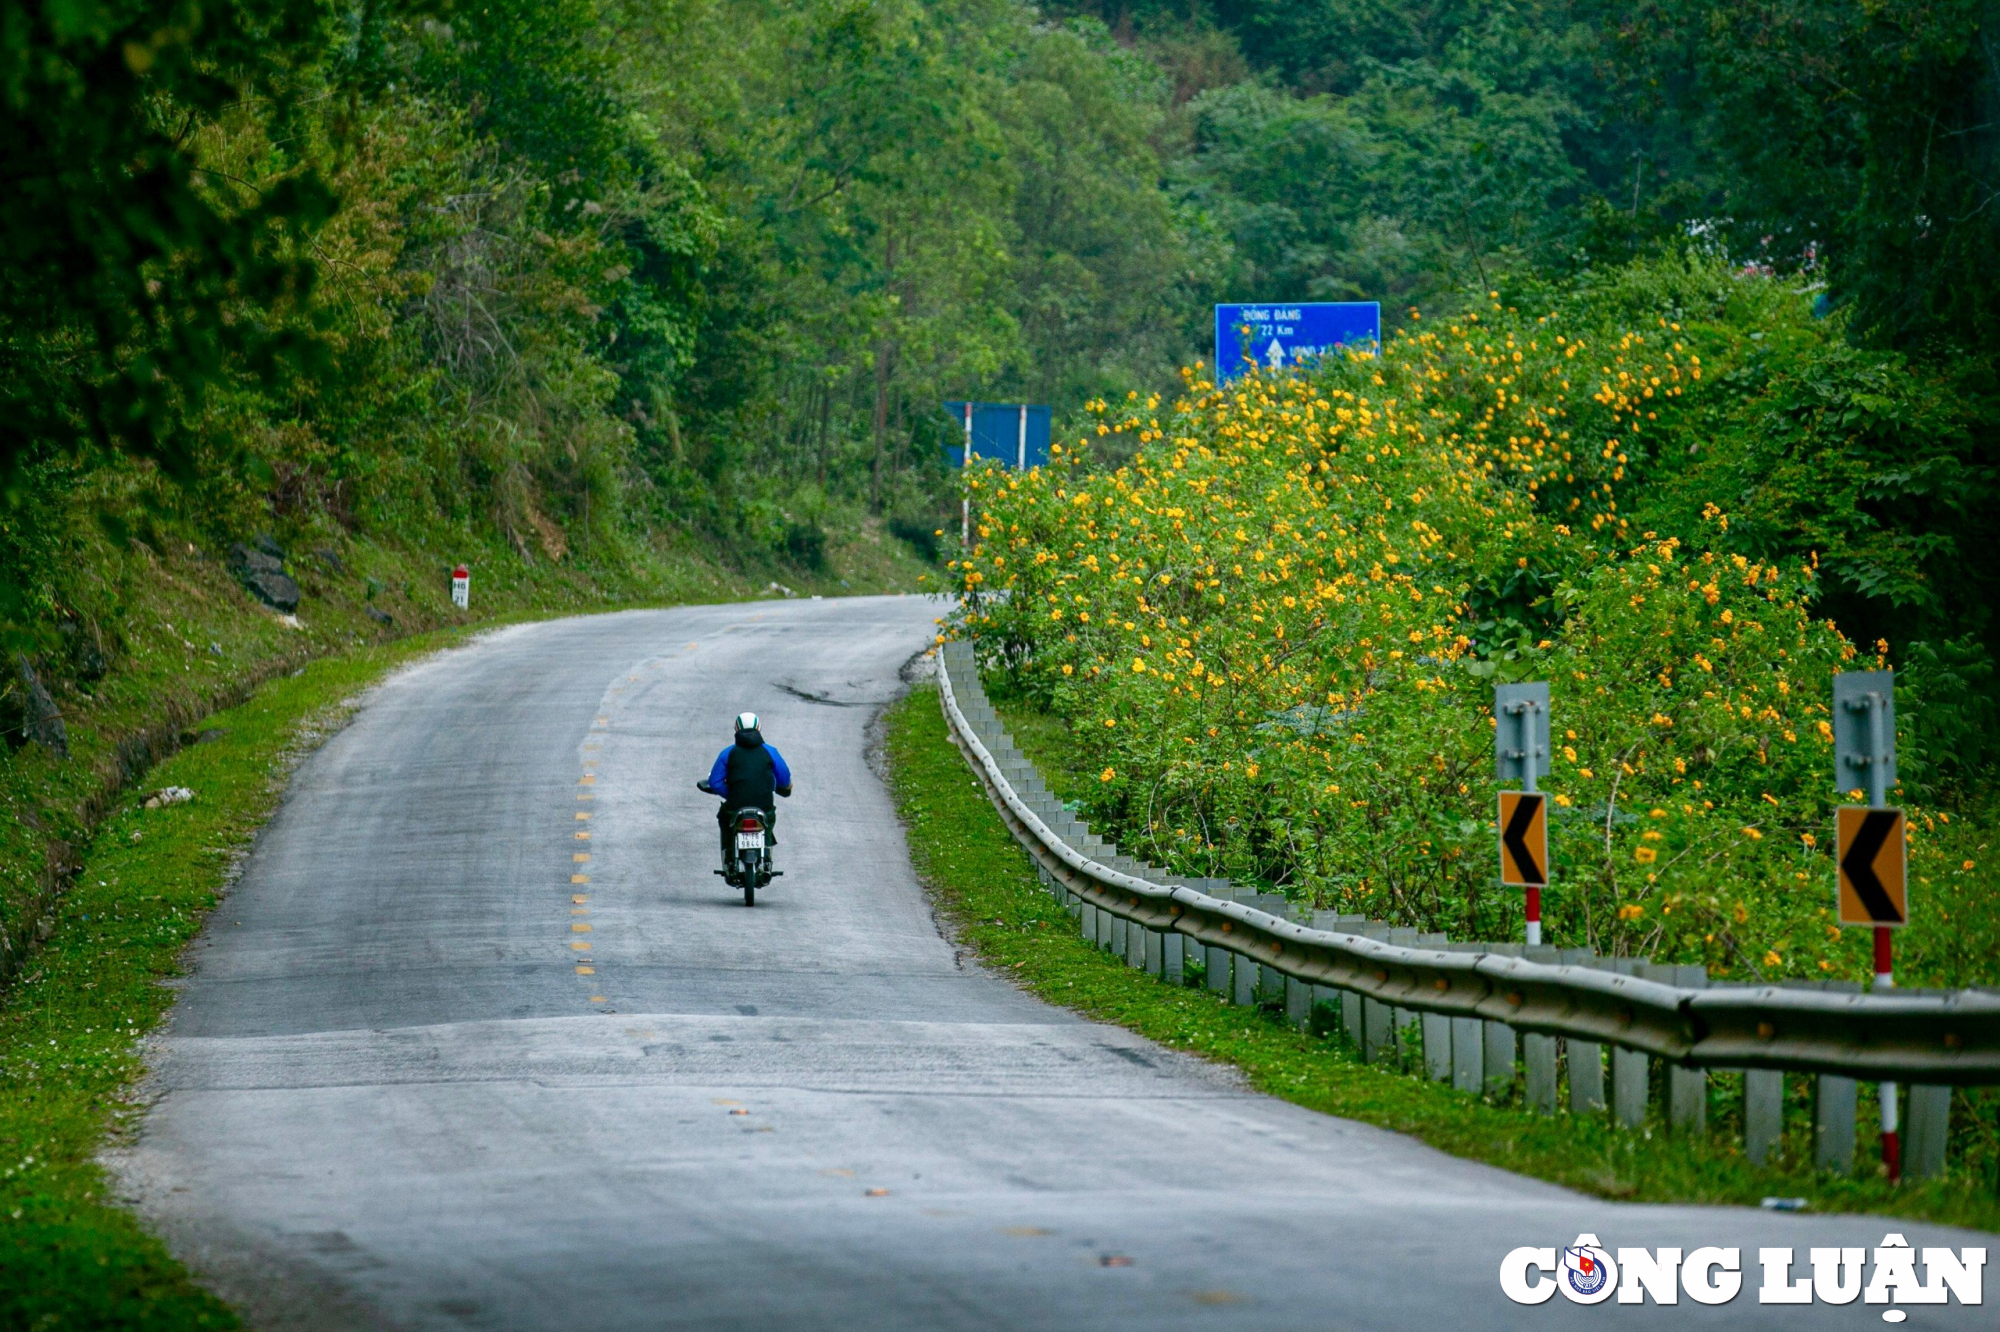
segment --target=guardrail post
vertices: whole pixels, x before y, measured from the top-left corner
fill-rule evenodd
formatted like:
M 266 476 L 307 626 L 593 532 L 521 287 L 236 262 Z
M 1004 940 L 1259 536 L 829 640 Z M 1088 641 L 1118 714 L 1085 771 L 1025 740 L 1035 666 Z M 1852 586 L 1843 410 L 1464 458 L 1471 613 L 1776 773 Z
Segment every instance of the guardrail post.
M 1450 1016 L 1425 1012 L 1422 1022 L 1425 1070 L 1427 1077 L 1434 1082 L 1449 1083 L 1453 1077 L 1452 1026 Z
M 1452 1084 L 1455 1090 L 1476 1095 L 1481 1091 L 1484 1080 L 1484 1058 L 1483 1023 L 1479 1018 L 1451 1016 Z
M 1614 1045 L 1611 1049 L 1611 1098 L 1615 1119 L 1627 1128 L 1638 1128 L 1644 1123 L 1649 1092 L 1649 1059 L 1644 1053 Z
M 1309 1030 L 1314 986 L 1289 976 L 1284 978 L 1284 996 L 1287 1019 L 1293 1026 L 1302 1031 Z
M 1415 1010 L 1397 1007 L 1393 1010 L 1392 1021 L 1395 1042 L 1407 1061 L 1416 1039 L 1415 1034 L 1419 1026 L 1419 1013 Z M 1417 930 L 1410 928 L 1395 928 L 1388 932 L 1386 941 L 1394 945 L 1413 948 L 1419 946 L 1424 936 Z
M 1556 1114 L 1558 1094 L 1558 1041 L 1555 1037 L 1525 1032 L 1521 1038 L 1522 1064 L 1524 1079 L 1524 1102 L 1530 1110 L 1547 1115 Z M 1561 951 L 1551 946 L 1532 945 L 1524 948 L 1522 956 L 1528 960 L 1551 965 L 1561 964 Z
M 1164 949 L 1165 937 L 1161 932 L 1150 929 L 1142 930 L 1143 968 L 1147 973 L 1156 977 L 1162 976 L 1164 971 Z
M 1390 1006 L 1362 996 L 1362 1052 L 1365 1063 L 1375 1063 L 1394 1053 L 1393 1011 Z
M 1504 1022 L 1488 1021 L 1483 1023 L 1484 1065 L 1483 1091 L 1489 1096 L 1504 1097 L 1511 1092 L 1516 1077 L 1517 1035 L 1513 1028 Z M 1489 943 L 1483 945 L 1484 951 L 1495 955 L 1521 957 L 1522 945 L 1507 943 Z
M 1649 1093 L 1649 1061 L 1644 1053 L 1612 1044 L 1609 1061 L 1611 1078 L 1610 1099 L 1614 1120 L 1629 1129 L 1643 1126 Z M 1599 969 L 1626 975 L 1636 975 L 1645 963 L 1644 959 L 1622 958 L 1604 958 L 1596 964 Z
M 1602 1046 L 1597 1043 L 1564 1038 L 1560 1043 L 1563 1063 L 1568 1076 L 1570 1109 L 1573 1114 L 1598 1113 L 1606 1108 Z M 1593 966 L 1598 960 L 1593 950 L 1586 948 L 1560 950 L 1557 961 L 1562 965 Z
M 1149 932 L 1143 925 L 1132 921 L 1126 921 L 1125 936 L 1123 953 L 1124 959 L 1129 967 L 1142 971 L 1147 969 L 1146 958 L 1147 954 L 1146 937 Z
M 1096 944 L 1098 940 L 1098 929 L 1096 909 L 1093 904 L 1079 895 L 1081 935 L 1089 943 Z
M 1821 1074 L 1816 1080 L 1814 1116 L 1815 1148 L 1815 1166 L 1841 1174 L 1851 1173 L 1854 1155 L 1858 1084 L 1855 1079 Z
M 1233 977 L 1231 993 L 1231 1002 L 1239 1006 L 1254 1007 L 1257 1002 L 1256 988 L 1259 975 L 1259 966 L 1252 958 L 1233 952 L 1231 962 Z
M 1745 1069 L 1744 1074 L 1744 1104 L 1743 1111 L 1746 1158 L 1754 1165 L 1765 1166 L 1781 1143 L 1784 1090 L 1784 1074 L 1781 1070 Z
M 1174 931 L 1164 932 L 1162 944 L 1162 979 L 1170 984 L 1181 985 L 1185 980 L 1185 958 L 1186 940 L 1184 936 Z
M 1205 950 L 1206 974 L 1206 987 L 1212 992 L 1227 996 L 1231 991 L 1232 968 L 1230 952 L 1216 945 L 1206 945 Z
M 1511 1091 L 1516 1077 L 1517 1045 L 1516 1032 L 1504 1022 L 1483 1022 L 1484 1066 L 1484 1078 L 1483 1089 L 1488 1096 L 1504 1097 Z
M 1450 1042 L 1452 1065 L 1451 1081 L 1454 1090 L 1469 1094 L 1479 1094 L 1484 1083 L 1484 1059 L 1483 1022 L 1475 1017 L 1450 1016 L 1449 1020 L 1451 1033 Z M 1480 944 L 1455 943 L 1448 950 L 1455 952 L 1482 952 Z
M 1915 1084 L 1908 1088 L 1907 1120 L 1902 1163 L 1904 1176 L 1911 1178 L 1928 1178 L 1942 1173 L 1946 1163 L 1946 1151 L 1952 1090 L 1950 1086 Z
M 1449 1016 L 1426 1012 L 1421 1015 L 1421 1027 L 1425 1075 L 1430 1081 L 1448 1083 L 1452 1077 L 1452 1056 L 1451 1023 Z M 1447 951 L 1450 944 L 1448 936 L 1441 933 L 1424 934 L 1418 939 L 1421 945 Z
M 1707 1076 L 1705 1070 L 1669 1065 L 1667 1070 L 1668 1122 L 1671 1131 L 1700 1135 L 1706 1130 Z M 1708 987 L 1706 966 L 1682 964 L 1660 969 L 1668 974 L 1651 977 L 1683 988 L 1700 989 Z
M 1522 1054 L 1524 1074 L 1524 1100 L 1528 1108 L 1538 1113 L 1552 1115 L 1556 1114 L 1558 1091 L 1557 1068 L 1557 1037 L 1526 1032 L 1522 1038 Z
M 1348 1040 L 1357 1050 L 1362 1048 L 1364 1024 L 1364 1001 L 1358 993 L 1350 991 L 1339 991 L 1342 1025 Z
M 1574 1114 L 1601 1113 L 1606 1109 L 1605 1076 L 1602 1044 L 1565 1039 L 1564 1050 L 1570 1089 L 1570 1109 Z
M 1128 922 L 1124 918 L 1105 910 L 1102 914 L 1107 920 L 1107 932 L 1103 943 L 1107 950 L 1116 954 L 1122 959 L 1125 952 L 1127 926 Z

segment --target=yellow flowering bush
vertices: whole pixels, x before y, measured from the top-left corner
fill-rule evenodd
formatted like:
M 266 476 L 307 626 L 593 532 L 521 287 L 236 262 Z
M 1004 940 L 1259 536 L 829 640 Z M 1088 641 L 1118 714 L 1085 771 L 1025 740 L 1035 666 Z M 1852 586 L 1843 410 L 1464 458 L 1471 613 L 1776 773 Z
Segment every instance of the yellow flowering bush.
M 1852 974 L 1866 939 L 1830 928 L 1831 863 L 1813 835 L 1831 824 L 1830 678 L 1856 650 L 1810 609 L 1811 563 L 1780 567 L 1621 531 L 1616 441 L 1696 381 L 1693 358 L 1634 337 L 1600 353 L 1562 334 L 1449 335 L 1414 334 L 1392 341 L 1379 359 L 1348 358 L 1307 375 L 1212 385 L 1190 372 L 1180 403 L 1094 404 L 1105 429 L 1136 436 L 1140 452 L 1116 472 L 1092 469 L 1082 443 L 1024 475 L 991 468 L 967 475 L 979 540 L 953 567 L 965 599 L 955 631 L 976 637 L 985 661 L 1072 724 L 1092 770 L 1091 813 L 1133 850 L 1188 873 L 1264 879 L 1305 900 L 1477 938 L 1519 938 L 1520 893 L 1497 886 L 1491 686 L 1497 678 L 1547 678 L 1553 693 L 1553 886 L 1544 899 L 1549 940 L 1709 964 L 1719 975 Z M 1541 636 L 1499 637 L 1480 597 L 1518 578 L 1542 590 L 1524 611 Z M 1588 357 L 1597 380 L 1568 369 Z

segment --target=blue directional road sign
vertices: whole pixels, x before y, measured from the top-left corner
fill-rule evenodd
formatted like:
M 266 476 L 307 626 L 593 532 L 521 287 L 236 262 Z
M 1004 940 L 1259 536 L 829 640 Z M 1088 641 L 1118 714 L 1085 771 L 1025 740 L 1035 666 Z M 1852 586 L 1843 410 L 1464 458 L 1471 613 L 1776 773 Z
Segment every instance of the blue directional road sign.
M 1380 306 L 1378 302 L 1324 302 L 1297 304 L 1232 304 L 1215 306 L 1215 360 L 1218 384 L 1254 369 L 1270 375 L 1309 362 L 1344 345 L 1380 344 Z
M 972 459 L 990 459 L 1009 467 L 1026 468 L 1040 465 L 1048 461 L 1051 436 L 1051 408 L 1045 405 L 987 403 L 947 402 L 943 406 L 957 428 L 944 447 L 950 463 L 961 466 L 967 460 L 968 410 L 970 414 L 969 444 Z

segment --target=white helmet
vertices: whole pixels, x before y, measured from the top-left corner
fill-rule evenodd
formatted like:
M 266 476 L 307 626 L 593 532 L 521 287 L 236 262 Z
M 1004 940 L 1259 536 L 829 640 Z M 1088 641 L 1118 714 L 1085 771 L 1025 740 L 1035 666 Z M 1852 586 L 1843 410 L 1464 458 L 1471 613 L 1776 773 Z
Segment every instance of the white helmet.
M 759 719 L 755 713 L 746 711 L 737 715 L 735 722 L 736 732 L 755 731 L 759 729 Z

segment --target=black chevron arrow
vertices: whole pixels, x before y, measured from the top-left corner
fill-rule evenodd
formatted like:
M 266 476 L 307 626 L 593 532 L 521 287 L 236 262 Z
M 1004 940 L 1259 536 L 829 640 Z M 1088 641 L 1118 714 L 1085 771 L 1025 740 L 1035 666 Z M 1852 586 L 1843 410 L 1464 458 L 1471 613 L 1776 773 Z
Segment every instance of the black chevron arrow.
M 1873 862 L 1897 827 L 1901 816 L 1898 810 L 1869 810 L 1864 816 L 1861 824 L 1840 863 L 1840 867 L 1851 888 L 1873 921 L 1881 923 L 1901 923 L 1903 919 L 1874 868 Z
M 1503 846 L 1512 854 L 1515 863 L 1522 871 L 1522 878 L 1535 886 L 1547 886 L 1546 873 L 1535 857 L 1526 839 L 1544 798 L 1540 794 L 1531 795 L 1523 794 L 1517 802 L 1502 836 Z

